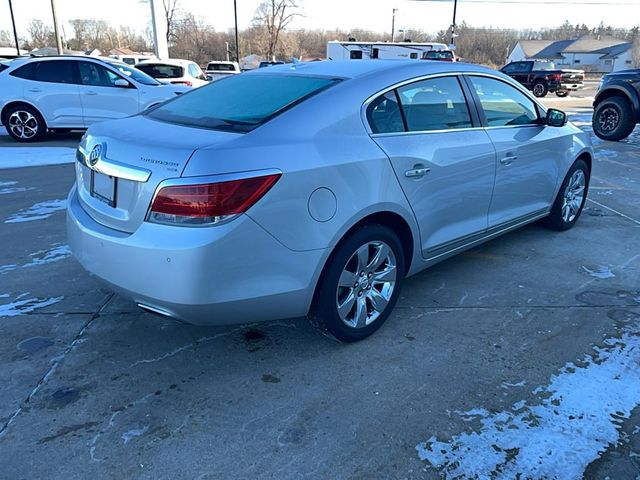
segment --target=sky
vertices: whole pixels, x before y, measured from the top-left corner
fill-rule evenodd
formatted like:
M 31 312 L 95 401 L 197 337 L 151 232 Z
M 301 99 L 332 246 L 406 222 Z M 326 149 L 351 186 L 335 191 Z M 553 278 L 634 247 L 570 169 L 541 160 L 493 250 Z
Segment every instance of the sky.
M 519 29 L 560 26 L 566 19 L 573 23 L 584 23 L 590 26 L 596 26 L 602 21 L 615 27 L 631 27 L 640 23 L 640 0 L 458 0 L 457 24 L 466 21 L 469 25 Z M 417 29 L 432 32 L 447 28 L 452 20 L 453 0 L 424 1 L 416 0 L 298 0 L 303 17 L 296 18 L 289 28 L 315 28 L 348 30 L 357 28 L 390 33 L 391 27 L 392 8 L 397 8 L 396 19 L 396 30 L 407 29 Z M 150 10 L 148 5 L 138 0 L 56 0 L 56 8 L 64 33 L 71 33 L 67 21 L 78 18 L 103 19 L 115 26 L 126 25 L 142 32 L 150 22 Z M 233 27 L 233 0 L 179 0 L 183 10 L 190 11 L 206 20 L 217 30 L 226 30 Z M 30 19 L 37 18 L 51 24 L 50 0 L 13 0 L 14 11 L 19 36 L 27 36 L 26 28 Z M 239 25 L 241 29 L 250 25 L 256 8 L 262 0 L 237 0 Z M 11 30 L 8 0 L 0 0 L 0 30 Z

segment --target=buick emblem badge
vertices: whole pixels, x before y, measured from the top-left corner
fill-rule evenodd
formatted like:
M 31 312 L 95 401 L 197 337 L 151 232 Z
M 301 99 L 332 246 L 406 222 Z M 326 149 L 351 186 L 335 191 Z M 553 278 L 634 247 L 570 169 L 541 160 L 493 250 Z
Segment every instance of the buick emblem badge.
M 89 162 L 91 166 L 95 166 L 98 161 L 101 155 L 102 151 L 102 144 L 98 144 L 93 147 L 93 148 L 90 153 L 89 158 Z

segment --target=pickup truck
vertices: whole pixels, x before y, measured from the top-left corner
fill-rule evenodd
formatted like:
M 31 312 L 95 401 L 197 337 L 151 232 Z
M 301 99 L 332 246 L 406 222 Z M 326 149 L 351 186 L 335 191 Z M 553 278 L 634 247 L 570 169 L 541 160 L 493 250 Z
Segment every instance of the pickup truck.
M 530 90 L 537 97 L 542 97 L 546 96 L 548 92 L 554 92 L 559 97 L 566 97 L 570 91 L 574 91 L 583 88 L 584 71 L 580 70 L 556 69 L 554 63 L 542 61 L 519 61 L 512 62 L 503 67 L 500 71 L 513 78 Z

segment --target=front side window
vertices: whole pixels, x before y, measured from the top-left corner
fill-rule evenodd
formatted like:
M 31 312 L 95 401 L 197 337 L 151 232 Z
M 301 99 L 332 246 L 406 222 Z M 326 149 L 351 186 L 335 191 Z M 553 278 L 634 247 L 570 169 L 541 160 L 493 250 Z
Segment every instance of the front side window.
M 84 85 L 93 86 L 114 87 L 116 81 L 122 78 L 116 74 L 100 65 L 90 62 L 85 62 L 83 61 L 78 63 L 81 82 Z
M 534 102 L 521 92 L 514 87 L 502 81 L 488 77 L 470 76 L 471 81 L 478 96 L 487 121 L 487 126 L 512 126 L 538 124 L 539 118 L 536 107 Z
M 248 75 L 233 76 L 214 82 L 206 88 L 196 89 L 145 113 L 151 118 L 166 122 L 198 127 L 241 132 L 247 132 L 266 122 L 276 115 L 313 95 L 338 83 L 338 79 L 297 75 Z
M 443 130 L 463 128 L 470 128 L 472 124 L 466 100 L 458 80 L 454 77 L 440 77 L 420 81 L 400 87 L 398 91 L 406 120 L 408 131 L 422 131 Z
M 392 91 L 380 96 L 370 103 L 366 113 L 368 122 L 371 128 L 372 133 L 391 133 L 404 131 L 404 125 L 401 112 L 397 100 L 395 91 Z
M 74 66 L 72 61 L 60 60 L 50 60 L 48 61 L 38 62 L 35 74 L 35 80 L 42 82 L 70 84 L 76 83 L 75 81 Z
M 200 68 L 195 64 L 189 64 L 188 67 L 189 72 L 192 77 L 203 80 L 207 80 Z
M 115 61 L 113 62 L 109 61 L 108 63 L 114 68 L 127 77 L 131 78 L 137 82 L 144 85 L 155 86 L 161 85 L 161 83 L 137 68 L 131 67 L 120 62 Z

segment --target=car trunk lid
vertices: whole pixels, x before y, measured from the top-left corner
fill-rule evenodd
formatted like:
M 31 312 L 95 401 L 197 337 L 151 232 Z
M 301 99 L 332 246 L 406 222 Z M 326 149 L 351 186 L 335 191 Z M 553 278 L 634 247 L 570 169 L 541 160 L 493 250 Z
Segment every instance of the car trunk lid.
M 99 223 L 119 231 L 133 233 L 145 219 L 157 187 L 163 180 L 180 177 L 193 152 L 199 148 L 234 141 L 241 134 L 186 127 L 157 121 L 139 115 L 116 121 L 102 123 L 91 128 L 78 149 L 76 168 L 76 177 L 81 205 L 88 214 Z

